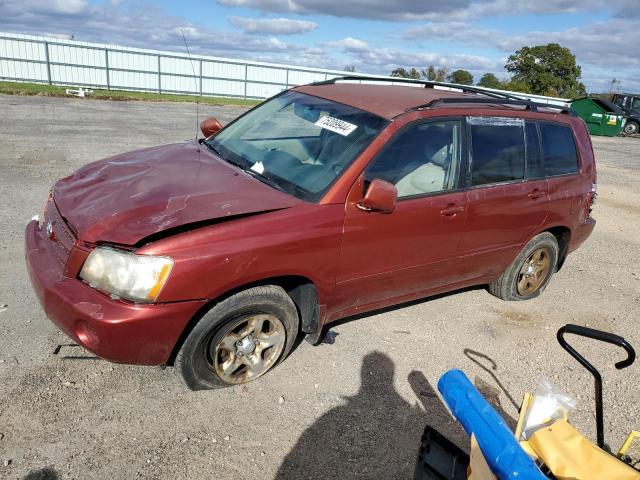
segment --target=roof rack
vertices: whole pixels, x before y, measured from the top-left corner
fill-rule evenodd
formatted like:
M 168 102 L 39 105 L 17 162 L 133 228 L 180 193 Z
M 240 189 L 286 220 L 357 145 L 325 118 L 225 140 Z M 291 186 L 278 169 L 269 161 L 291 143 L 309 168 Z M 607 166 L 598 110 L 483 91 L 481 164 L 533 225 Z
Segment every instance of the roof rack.
M 572 116 L 576 115 L 574 111 L 569 108 L 557 105 L 534 102 L 530 100 L 518 98 L 513 99 L 511 98 L 500 99 L 490 98 L 478 98 L 446 97 L 444 98 L 436 99 L 428 103 L 411 108 L 407 111 L 419 110 L 436 107 L 439 104 L 493 104 L 523 106 L 527 110 L 534 111 L 538 111 L 538 108 L 545 108 L 559 110 L 559 113 L 568 114 Z
M 463 93 L 474 93 L 484 95 L 490 98 L 463 98 L 447 97 L 434 100 L 425 104 L 410 108 L 406 111 L 411 111 L 432 108 L 440 104 L 471 103 L 478 103 L 489 104 L 494 103 L 510 105 L 523 106 L 528 110 L 535 111 L 539 108 L 546 108 L 560 110 L 560 113 L 575 114 L 573 111 L 565 107 L 537 102 L 522 98 L 516 95 L 493 91 L 478 87 L 434 81 L 413 79 L 408 79 L 400 77 L 394 78 L 383 78 L 371 76 L 359 76 L 353 75 L 337 77 L 323 81 L 312 83 L 312 85 L 323 85 L 334 84 L 338 81 L 370 81 L 415 84 L 422 85 L 426 88 L 442 87 L 446 88 L 459 90 Z

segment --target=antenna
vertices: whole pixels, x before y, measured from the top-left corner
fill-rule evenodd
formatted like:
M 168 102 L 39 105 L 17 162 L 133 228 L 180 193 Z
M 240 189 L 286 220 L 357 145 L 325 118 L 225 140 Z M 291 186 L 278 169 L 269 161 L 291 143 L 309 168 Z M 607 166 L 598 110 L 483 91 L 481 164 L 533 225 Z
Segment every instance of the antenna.
M 187 52 L 191 65 L 193 73 L 194 83 L 195 81 L 197 95 L 196 100 L 196 132 L 195 139 L 198 140 L 199 133 L 199 103 L 200 97 L 199 99 L 200 93 L 194 63 L 190 53 L 190 51 L 184 32 L 184 31 L 181 27 L 180 30 Z

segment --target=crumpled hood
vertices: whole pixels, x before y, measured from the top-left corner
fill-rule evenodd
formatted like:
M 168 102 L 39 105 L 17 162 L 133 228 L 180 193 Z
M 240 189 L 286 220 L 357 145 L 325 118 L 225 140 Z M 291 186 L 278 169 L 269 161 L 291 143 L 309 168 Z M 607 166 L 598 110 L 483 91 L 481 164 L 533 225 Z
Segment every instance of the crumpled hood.
M 76 232 L 79 238 L 87 242 L 105 242 L 132 245 L 152 234 L 191 223 L 291 207 L 301 201 L 276 190 L 218 158 L 194 141 L 152 148 L 127 153 L 88 164 L 56 184 L 52 195 L 62 215 Z

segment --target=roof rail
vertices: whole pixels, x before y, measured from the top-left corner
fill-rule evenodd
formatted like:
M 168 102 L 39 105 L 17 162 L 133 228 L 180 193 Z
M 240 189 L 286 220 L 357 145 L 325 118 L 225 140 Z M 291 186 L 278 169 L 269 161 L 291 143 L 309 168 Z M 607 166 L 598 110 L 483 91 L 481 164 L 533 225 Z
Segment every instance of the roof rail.
M 569 108 L 557 105 L 540 103 L 525 99 L 513 99 L 509 98 L 505 99 L 485 98 L 481 98 L 446 97 L 444 98 L 436 99 L 425 104 L 413 107 L 407 111 L 411 111 L 431 108 L 440 104 L 492 104 L 509 105 L 522 106 L 531 111 L 538 111 L 538 108 L 545 108 L 557 110 L 561 113 L 568 114 L 572 116 L 576 116 L 575 112 Z
M 524 106 L 530 110 L 535 111 L 539 108 L 546 108 L 559 110 L 563 113 L 571 113 L 571 111 L 565 107 L 537 102 L 522 98 L 516 95 L 489 90 L 479 87 L 426 80 L 410 79 L 399 77 L 389 78 L 391 77 L 383 78 L 371 76 L 362 76 L 353 75 L 332 78 L 327 80 L 313 83 L 310 85 L 323 85 L 334 84 L 338 81 L 369 81 L 402 83 L 422 85 L 426 88 L 442 87 L 452 89 L 459 90 L 464 93 L 474 93 L 484 95 L 490 98 L 442 98 L 434 100 L 426 104 L 413 107 L 407 111 L 431 108 L 439 104 L 452 103 L 489 103 L 506 104 Z

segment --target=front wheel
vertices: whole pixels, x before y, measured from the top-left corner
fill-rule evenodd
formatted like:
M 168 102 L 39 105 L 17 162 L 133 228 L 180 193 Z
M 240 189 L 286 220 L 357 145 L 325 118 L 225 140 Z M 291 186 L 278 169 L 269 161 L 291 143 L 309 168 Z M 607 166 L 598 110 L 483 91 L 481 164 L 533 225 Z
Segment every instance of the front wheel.
M 550 280 L 557 266 L 559 253 L 558 243 L 554 235 L 548 232 L 544 232 L 535 236 L 527 243 L 513 262 L 494 282 L 489 285 L 489 292 L 493 295 L 507 301 L 528 300 L 540 295 Z
M 629 121 L 625 124 L 624 129 L 624 133 L 629 135 L 633 134 L 637 134 L 639 130 L 639 124 L 633 121 Z
M 265 374 L 285 358 L 293 347 L 298 331 L 298 314 L 294 303 L 284 290 L 277 286 L 261 286 L 248 289 L 229 297 L 212 307 L 198 322 L 186 339 L 176 357 L 175 367 L 186 385 L 193 390 L 211 389 L 246 383 Z

